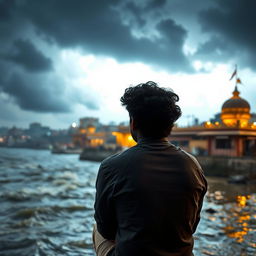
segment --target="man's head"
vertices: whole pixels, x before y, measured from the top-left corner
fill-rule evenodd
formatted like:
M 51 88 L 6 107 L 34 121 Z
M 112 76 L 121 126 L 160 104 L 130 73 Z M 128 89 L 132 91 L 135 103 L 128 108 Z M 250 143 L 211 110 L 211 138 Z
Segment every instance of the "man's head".
M 175 121 L 181 116 L 181 109 L 176 103 L 179 99 L 178 95 L 169 89 L 161 88 L 155 83 L 151 81 L 140 84 L 136 86 L 127 88 L 124 94 L 120 99 L 123 106 L 125 106 L 130 116 L 131 132 L 135 140 L 137 140 L 137 132 L 139 132 L 141 136 L 151 138 L 162 138 L 168 136 L 173 126 Z

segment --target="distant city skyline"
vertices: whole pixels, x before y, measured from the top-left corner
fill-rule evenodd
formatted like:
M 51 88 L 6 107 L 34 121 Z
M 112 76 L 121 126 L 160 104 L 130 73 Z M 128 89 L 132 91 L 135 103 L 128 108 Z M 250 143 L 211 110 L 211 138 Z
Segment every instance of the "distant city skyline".
M 79 126 L 79 120 L 73 122 L 66 125 L 68 126 L 60 128 L 56 127 L 51 127 L 51 125 L 47 125 L 46 123 L 42 123 L 37 121 L 33 121 L 29 123 L 26 123 L 25 126 L 19 126 L 16 124 L 15 123 L 9 126 L 8 125 L 4 125 L 0 126 L 0 130 L 5 128 L 10 129 L 14 127 L 20 129 L 25 129 L 23 130 L 29 129 L 31 125 L 37 125 L 37 124 L 43 127 L 46 127 L 55 130 L 66 130 L 72 128 L 78 128 Z M 101 126 L 102 125 L 116 125 L 114 126 L 123 125 L 127 126 L 129 125 L 129 121 L 117 122 L 111 121 L 107 123 L 104 123 L 100 121 L 102 120 L 98 120 Z M 95 118 L 93 117 L 83 117 L 80 119 L 87 118 Z
M 164 0 L 148 0 L 138 1 L 132 0 L 118 1 L 112 0 L 103 2 L 78 0 L 75 2 L 67 0 L 57 1 L 48 0 L 42 1 L 16 1 L 0 0 L 1 19 L 0 62 L 1 73 L 0 82 L 0 126 L 9 126 L 26 127 L 29 123 L 38 122 L 56 129 L 64 128 L 84 117 L 97 117 L 103 123 L 128 121 L 128 113 L 122 108 L 119 100 L 126 87 L 151 80 L 157 82 L 160 86 L 172 88 L 180 97 L 180 104 L 183 114 L 177 124 L 182 125 L 188 124 L 193 116 L 199 118 L 199 123 L 213 118 L 215 114 L 220 112 L 223 102 L 232 96 L 234 81 L 228 81 L 237 63 L 239 76 L 242 82 L 238 88 L 242 97 L 250 103 L 252 112 L 256 112 L 256 74 L 255 55 L 256 41 L 254 11 L 256 7 L 256 2 L 252 0 L 245 1 L 233 0 L 197 0 L 190 2 L 183 0 L 168 1 Z

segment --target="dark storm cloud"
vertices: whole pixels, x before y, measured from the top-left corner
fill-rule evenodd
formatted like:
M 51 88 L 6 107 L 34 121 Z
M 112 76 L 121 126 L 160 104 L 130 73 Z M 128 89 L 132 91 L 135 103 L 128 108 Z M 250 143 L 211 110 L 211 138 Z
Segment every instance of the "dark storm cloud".
M 0 21 L 9 19 L 11 15 L 10 15 L 12 7 L 14 6 L 15 1 L 11 0 L 7 1 L 2 1 L 4 0 L 0 1 Z
M 188 32 L 181 25 L 176 24 L 170 17 L 151 20 L 155 12 L 161 10 L 166 4 L 166 0 L 155 0 L 143 1 L 138 5 L 136 1 L 129 0 L 121 2 L 117 0 L 102 1 L 66 0 L 46 0 L 42 1 L 26 0 L 20 1 L 16 0 L 0 0 L 0 29 L 1 33 L 0 48 L 0 59 L 3 72 L 0 79 L 0 91 L 8 95 L 23 109 L 41 112 L 61 112 L 70 111 L 73 102 L 85 105 L 89 109 L 98 109 L 98 102 L 94 100 L 91 93 L 81 98 L 82 93 L 77 90 L 73 91 L 71 96 L 65 94 L 65 86 L 62 78 L 56 77 L 53 57 L 47 52 L 47 47 L 56 47 L 70 49 L 76 48 L 85 52 L 103 56 L 111 56 L 122 62 L 131 61 L 140 61 L 155 66 L 164 67 L 173 71 L 192 71 L 191 66 L 183 53 L 182 48 Z M 147 32 L 148 27 L 158 32 L 158 37 L 150 37 L 143 35 L 137 38 L 133 32 Z M 129 22 L 129 14 L 135 20 L 140 22 Z M 52 88 L 63 88 L 57 94 Z M 43 43 L 44 49 L 40 48 L 39 41 Z
M 0 68 L 3 73 L 0 79 L 0 94 L 3 93 L 8 96 L 8 101 L 14 102 L 24 110 L 31 110 L 35 112 L 40 112 L 66 113 L 72 111 L 74 105 L 79 104 L 83 105 L 89 109 L 95 110 L 99 109 L 99 105 L 98 100 L 91 96 L 89 98 L 86 94 L 82 94 L 77 88 L 73 88 L 69 91 L 68 87 L 62 79 L 56 75 L 50 75 L 30 73 L 32 74 L 22 72 L 16 69 L 11 68 L 10 64 L 7 66 L 0 62 Z
M 147 2 L 149 2 L 147 7 L 151 9 L 153 9 L 161 7 L 161 8 L 164 7 L 165 3 L 166 5 L 167 0 L 154 0 L 150 1 Z
M 139 61 L 158 66 L 163 66 L 175 71 L 188 71 L 190 68 L 189 63 L 183 53 L 181 47 L 184 42 L 185 37 L 178 32 L 170 27 L 169 32 L 171 34 L 168 38 L 159 31 L 160 37 L 153 41 L 148 38 L 135 38 L 131 32 L 132 28 L 121 20 L 121 11 L 126 11 L 117 7 L 118 1 L 88 1 L 78 0 L 74 2 L 69 0 L 58 1 L 49 0 L 43 1 L 27 1 L 19 10 L 35 28 L 38 34 L 45 38 L 56 41 L 59 46 L 69 48 L 78 46 L 91 53 L 102 55 L 112 56 L 121 61 Z M 153 7 L 157 5 L 163 5 L 164 1 L 157 2 L 155 1 L 147 1 Z M 179 25 L 182 31 L 185 30 Z M 179 54 L 172 55 L 179 52 Z
M 65 93 L 66 87 L 63 83 L 61 79 L 56 79 L 56 77 L 45 77 L 45 75 L 41 75 L 25 74 L 18 72 L 12 72 L 10 76 L 1 83 L 3 87 L 0 87 L 0 93 L 2 92 L 10 96 L 10 99 L 19 105 L 21 109 L 26 110 L 32 110 L 36 112 L 46 112 L 63 113 L 70 112 L 73 105 L 78 103 L 83 105 L 92 110 L 98 109 L 98 101 L 86 97 L 86 95 L 82 95 L 78 90 L 74 89 L 73 88 L 71 92 Z
M 6 94 L 11 96 L 11 99 L 15 101 L 22 109 L 27 110 L 32 110 L 38 112 L 66 112 L 70 111 L 69 105 L 60 95 L 61 87 L 57 85 L 51 86 L 46 87 L 43 82 L 39 80 L 44 81 L 38 77 L 27 75 L 21 74 L 16 72 L 11 74 L 5 81 L 2 85 L 2 91 Z
M 136 1 L 131 1 L 133 0 L 129 1 L 125 1 L 125 2 L 122 7 L 123 7 L 123 11 L 126 9 L 131 12 L 132 12 L 135 17 L 139 20 L 145 20 L 145 16 L 146 18 L 149 14 L 149 12 L 157 12 L 160 8 L 160 12 L 166 5 L 167 0 L 158 0 L 140 1 L 139 3 Z M 142 23 L 143 26 L 146 23 Z
M 35 72 L 48 71 L 52 70 L 52 60 L 49 58 L 44 56 L 42 52 L 40 51 L 28 40 L 26 40 L 18 39 L 14 41 L 13 46 L 9 53 L 4 56 L 5 59 L 13 62 L 20 65 L 28 71 Z
M 197 50 L 196 55 L 197 57 L 200 56 L 200 58 L 210 60 L 208 59 L 213 60 L 221 62 L 224 60 L 230 59 L 230 58 L 234 57 L 234 51 L 236 50 L 235 47 L 227 43 L 223 38 L 215 36 L 212 36 L 211 38 L 204 43 L 199 46 Z
M 1 72 L 0 81 L 0 94 L 4 94 L 7 102 L 13 102 L 18 105 L 21 109 L 39 112 L 58 112 L 62 113 L 71 111 L 75 104 L 81 104 L 85 106 L 89 109 L 98 109 L 98 101 L 86 95 L 82 98 L 81 90 L 68 88 L 63 79 L 54 72 L 54 61 L 49 57 L 49 53 L 46 48 L 40 50 L 40 45 L 37 45 L 38 39 L 34 34 L 40 32 L 26 15 L 25 10 L 31 1 L 0 0 L 0 29 L 1 33 L 0 48 L 0 68 Z M 44 40 L 49 40 L 49 37 L 46 33 L 42 41 L 48 43 Z M 81 98 L 81 100 L 74 100 L 74 98 Z M 69 89 L 69 93 L 65 92 Z
M 146 22 L 145 17 L 141 14 L 143 14 L 143 9 L 139 8 L 138 7 L 134 2 L 127 2 L 124 7 L 125 7 L 126 11 L 127 11 L 126 14 L 127 15 L 129 16 L 130 13 L 130 17 L 131 21 L 135 23 L 134 25 L 136 26 L 136 25 L 141 27 L 145 26 Z
M 169 19 L 168 20 L 164 20 L 159 23 L 157 27 L 159 29 L 157 30 L 161 32 L 162 37 L 164 37 L 167 43 L 165 46 L 167 48 L 171 46 L 169 45 L 174 45 L 178 48 L 180 48 L 180 50 L 178 54 L 181 54 L 181 49 L 186 36 L 186 30 L 182 27 L 181 26 L 176 24 L 173 20 Z M 173 34 L 177 35 L 174 38 Z
M 236 59 L 246 67 L 250 66 L 255 69 L 256 60 L 255 56 L 256 40 L 254 11 L 256 7 L 256 1 L 250 0 L 224 0 L 188 1 L 174 0 L 170 1 L 162 0 L 126 0 L 122 1 L 114 0 L 91 1 L 87 0 L 46 0 L 42 1 L 30 0 L 0 0 L 0 63 L 1 67 L 0 90 L 11 97 L 21 108 L 41 112 L 61 112 L 70 111 L 74 101 L 84 105 L 90 109 L 98 109 L 98 103 L 94 101 L 91 93 L 80 98 L 82 94 L 76 89 L 71 96 L 66 94 L 65 90 L 71 87 L 63 82 L 64 79 L 56 75 L 56 61 L 47 49 L 76 49 L 84 53 L 89 53 L 100 56 L 111 56 L 121 62 L 138 61 L 157 67 L 161 67 L 173 72 L 194 72 L 190 64 L 191 59 L 184 55 L 183 48 L 189 35 L 193 34 L 193 29 L 200 23 L 203 32 L 209 40 L 200 43 L 195 55 L 189 57 L 221 62 Z
M 98 110 L 99 108 L 99 103 L 96 98 L 97 96 L 96 92 L 94 96 L 90 95 L 89 98 L 87 94 L 84 95 L 75 90 L 75 91 L 72 92 L 72 95 L 70 95 L 70 100 L 71 98 L 72 102 L 75 102 L 85 106 L 89 109 L 92 110 Z
M 198 51 L 199 55 L 207 57 L 207 53 L 214 59 L 222 61 L 232 58 L 236 60 L 245 67 L 250 67 L 255 70 L 256 62 L 255 54 L 256 46 L 256 35 L 255 31 L 256 23 L 255 15 L 256 5 L 256 1 L 252 0 L 227 0 L 223 1 L 219 0 L 215 0 L 216 7 L 210 8 L 201 12 L 199 16 L 199 20 L 203 32 L 213 35 L 208 41 L 201 45 Z

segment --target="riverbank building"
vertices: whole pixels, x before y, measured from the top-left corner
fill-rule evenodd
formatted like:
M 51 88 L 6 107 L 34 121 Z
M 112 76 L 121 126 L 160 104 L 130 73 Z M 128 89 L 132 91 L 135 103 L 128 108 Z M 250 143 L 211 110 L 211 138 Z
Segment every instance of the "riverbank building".
M 256 123 L 254 119 L 255 115 L 250 113 L 250 105 L 246 100 L 241 97 L 236 85 L 232 96 L 223 103 L 220 115 L 216 115 L 219 119 L 205 122 L 201 125 L 182 128 L 176 127 L 175 126 L 170 136 L 170 141 L 175 144 L 196 155 L 221 156 L 237 157 L 248 156 L 256 156 Z

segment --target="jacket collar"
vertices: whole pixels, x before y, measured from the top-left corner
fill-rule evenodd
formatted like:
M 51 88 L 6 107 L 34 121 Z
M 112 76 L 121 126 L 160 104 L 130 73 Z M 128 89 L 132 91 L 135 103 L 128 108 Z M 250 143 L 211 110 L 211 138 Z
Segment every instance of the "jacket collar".
M 166 145 L 170 146 L 171 144 L 168 140 L 167 138 L 158 139 L 152 138 L 140 138 L 138 141 L 138 145 L 145 145 L 143 144 L 153 145 L 157 144 L 158 145 Z

